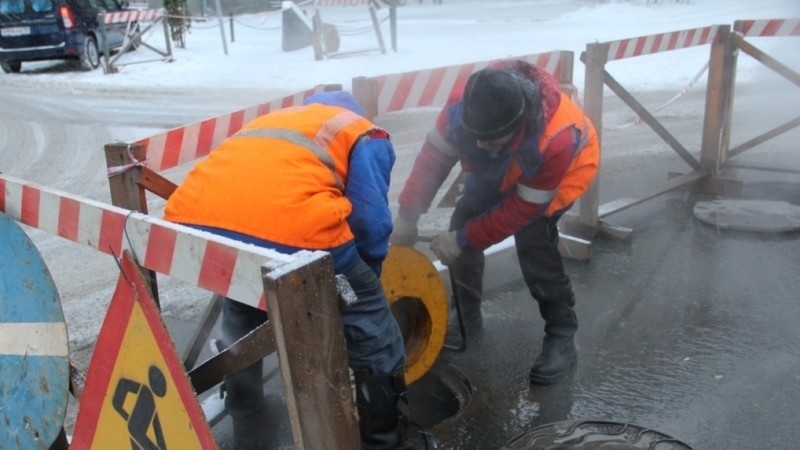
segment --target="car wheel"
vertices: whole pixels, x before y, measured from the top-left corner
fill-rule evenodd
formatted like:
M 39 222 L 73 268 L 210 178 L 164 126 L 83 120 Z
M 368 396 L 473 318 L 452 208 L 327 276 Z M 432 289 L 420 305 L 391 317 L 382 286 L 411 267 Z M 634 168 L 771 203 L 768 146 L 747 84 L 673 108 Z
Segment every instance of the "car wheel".
M 5 73 L 16 73 L 20 72 L 21 68 L 21 62 L 17 61 L 7 61 L 9 62 L 3 61 L 5 62 L 0 62 L 0 66 Z
M 92 70 L 97 68 L 100 63 L 100 56 L 96 39 L 90 35 L 85 38 L 84 49 L 80 56 L 80 67 L 84 70 Z

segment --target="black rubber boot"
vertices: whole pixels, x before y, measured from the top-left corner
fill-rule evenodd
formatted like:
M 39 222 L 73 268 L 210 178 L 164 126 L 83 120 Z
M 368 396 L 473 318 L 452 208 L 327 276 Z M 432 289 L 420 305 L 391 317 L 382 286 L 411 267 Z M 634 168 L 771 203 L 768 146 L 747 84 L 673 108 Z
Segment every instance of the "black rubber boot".
M 482 332 L 483 326 L 483 320 L 481 306 L 483 286 L 484 258 L 483 252 L 465 250 L 462 254 L 448 269 L 451 275 L 451 288 L 454 294 L 448 325 L 447 335 L 449 339 L 460 335 L 457 313 L 455 302 L 459 300 L 462 319 L 467 335 L 476 335 Z
M 375 375 L 364 372 L 355 372 L 356 402 L 359 414 L 359 427 L 363 450 L 373 450 L 394 449 L 401 445 L 406 439 L 408 424 L 408 405 L 405 380 L 402 373 L 391 375 Z
M 563 289 L 539 302 L 540 313 L 545 322 L 545 335 L 542 347 L 542 351 L 535 361 L 530 373 L 530 382 L 536 384 L 553 384 L 563 377 L 577 361 L 577 354 L 574 342 L 574 337 L 578 324 L 576 315 L 574 311 L 574 296 L 571 285 L 567 284 Z

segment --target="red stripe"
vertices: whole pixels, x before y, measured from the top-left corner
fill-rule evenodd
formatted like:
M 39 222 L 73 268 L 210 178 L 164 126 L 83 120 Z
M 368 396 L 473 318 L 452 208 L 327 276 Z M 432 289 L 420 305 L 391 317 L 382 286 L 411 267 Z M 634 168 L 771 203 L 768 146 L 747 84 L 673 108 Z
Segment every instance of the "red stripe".
M 414 72 L 412 73 L 405 73 L 401 75 L 396 89 L 388 106 L 387 112 L 402 110 L 404 107 L 411 89 L 418 73 Z
M 679 37 L 679 33 L 670 33 L 669 36 L 669 42 L 667 48 L 669 50 L 674 50 L 677 46 L 677 42 Z
M 659 34 L 654 37 L 653 42 L 653 52 L 659 51 L 663 38 L 664 34 Z
M 294 102 L 294 100 L 293 96 L 288 96 L 281 99 L 281 108 L 284 108 L 288 107 L 293 106 Z
M 776 36 L 783 22 L 782 20 L 769 20 L 764 28 L 758 36 Z
M 58 236 L 63 237 L 71 241 L 76 242 L 78 237 L 80 207 L 80 203 L 75 200 L 61 197 L 60 202 L 58 222 Z
M 686 36 L 682 45 L 681 48 L 686 48 L 692 45 L 693 40 L 696 32 L 696 30 L 692 29 L 694 30 L 688 30 L 686 34 Z
M 271 106 L 268 102 L 263 104 L 259 105 L 257 109 L 257 116 L 261 116 L 269 113 L 271 108 Z
M 4 179 L 0 179 L 0 211 L 5 212 L 6 212 L 6 198 L 5 196 L 6 188 L 5 186 L 6 184 Z
M 179 161 L 181 147 L 183 142 L 184 130 L 183 126 L 182 128 L 175 129 L 168 132 L 165 144 L 165 149 L 159 169 L 160 170 L 177 166 Z
M 206 246 L 197 286 L 220 293 L 226 293 L 229 289 L 238 252 L 238 251 L 223 246 L 217 243 L 209 241 Z
M 644 38 L 639 38 L 635 40 L 635 45 L 634 52 L 632 56 L 636 56 L 644 54 L 644 46 L 648 39 Z
M 151 227 L 144 260 L 144 266 L 157 272 L 167 275 L 171 274 L 171 269 L 174 256 L 174 252 L 177 235 L 177 231 L 153 223 Z
M 461 67 L 452 86 L 447 87 L 450 92 L 448 92 L 448 97 L 451 95 L 453 90 L 457 87 L 466 85 L 468 79 L 476 70 L 476 64 L 467 64 Z
M 617 49 L 617 53 L 618 54 L 614 55 L 614 59 L 620 59 L 624 58 L 627 50 L 627 48 L 630 42 L 630 40 L 626 40 L 624 41 L 620 41 L 619 45 Z
M 102 213 L 100 228 L 100 234 L 98 242 L 98 249 L 105 253 L 114 255 L 118 257 L 121 255 L 122 233 L 123 235 L 125 216 L 118 213 L 103 210 Z
M 29 186 L 23 185 L 22 188 L 22 205 L 20 215 L 20 221 L 35 228 L 39 228 L 39 215 L 40 191 Z
M 709 36 L 711 33 L 712 29 L 711 27 L 707 27 L 701 30 L 701 38 L 700 43 L 708 43 L 709 41 Z
M 266 302 L 266 297 L 264 293 L 262 293 L 258 303 L 258 308 L 263 310 L 266 311 L 268 310 Z
M 244 117 L 245 111 L 241 110 L 235 112 L 231 114 L 227 133 L 226 137 L 233 135 L 241 129 L 244 123 Z
M 214 135 L 216 124 L 216 119 L 209 119 L 201 122 L 198 137 L 196 157 L 204 156 L 211 152 L 214 139 Z
M 423 90 L 418 106 L 425 106 L 433 104 L 433 102 L 442 85 L 442 81 L 446 73 L 446 69 L 441 68 L 432 70 L 431 74 L 425 87 Z
M 793 36 L 800 36 L 800 21 L 798 21 L 794 28 L 791 32 L 790 35 Z

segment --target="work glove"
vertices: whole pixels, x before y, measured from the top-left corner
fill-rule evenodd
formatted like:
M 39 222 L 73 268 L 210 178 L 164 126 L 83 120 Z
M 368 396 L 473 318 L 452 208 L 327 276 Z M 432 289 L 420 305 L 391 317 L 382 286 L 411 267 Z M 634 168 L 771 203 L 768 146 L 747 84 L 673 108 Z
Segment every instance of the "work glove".
M 430 248 L 437 257 L 438 257 L 442 264 L 448 266 L 454 263 L 457 258 L 461 255 L 462 250 L 457 241 L 456 232 L 452 231 L 438 235 L 431 243 Z
M 417 223 L 405 219 L 401 217 L 398 217 L 393 224 L 393 230 L 390 236 L 390 243 L 394 245 L 401 245 L 411 247 L 418 241 L 418 230 Z

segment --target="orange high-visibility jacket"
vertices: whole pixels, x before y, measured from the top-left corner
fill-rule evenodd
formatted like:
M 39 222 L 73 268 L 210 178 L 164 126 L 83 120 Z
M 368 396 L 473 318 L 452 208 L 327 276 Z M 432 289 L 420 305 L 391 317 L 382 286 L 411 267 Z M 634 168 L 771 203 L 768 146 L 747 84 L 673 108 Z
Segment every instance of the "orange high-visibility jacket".
M 183 224 L 217 228 L 244 234 L 287 246 L 310 249 L 329 249 L 351 241 L 354 237 L 347 223 L 352 207 L 344 192 L 344 183 L 348 175 L 348 161 L 351 150 L 360 136 L 375 128 L 374 124 L 349 110 L 317 104 L 279 110 L 253 120 L 211 152 L 207 159 L 197 164 L 167 202 L 164 219 Z

